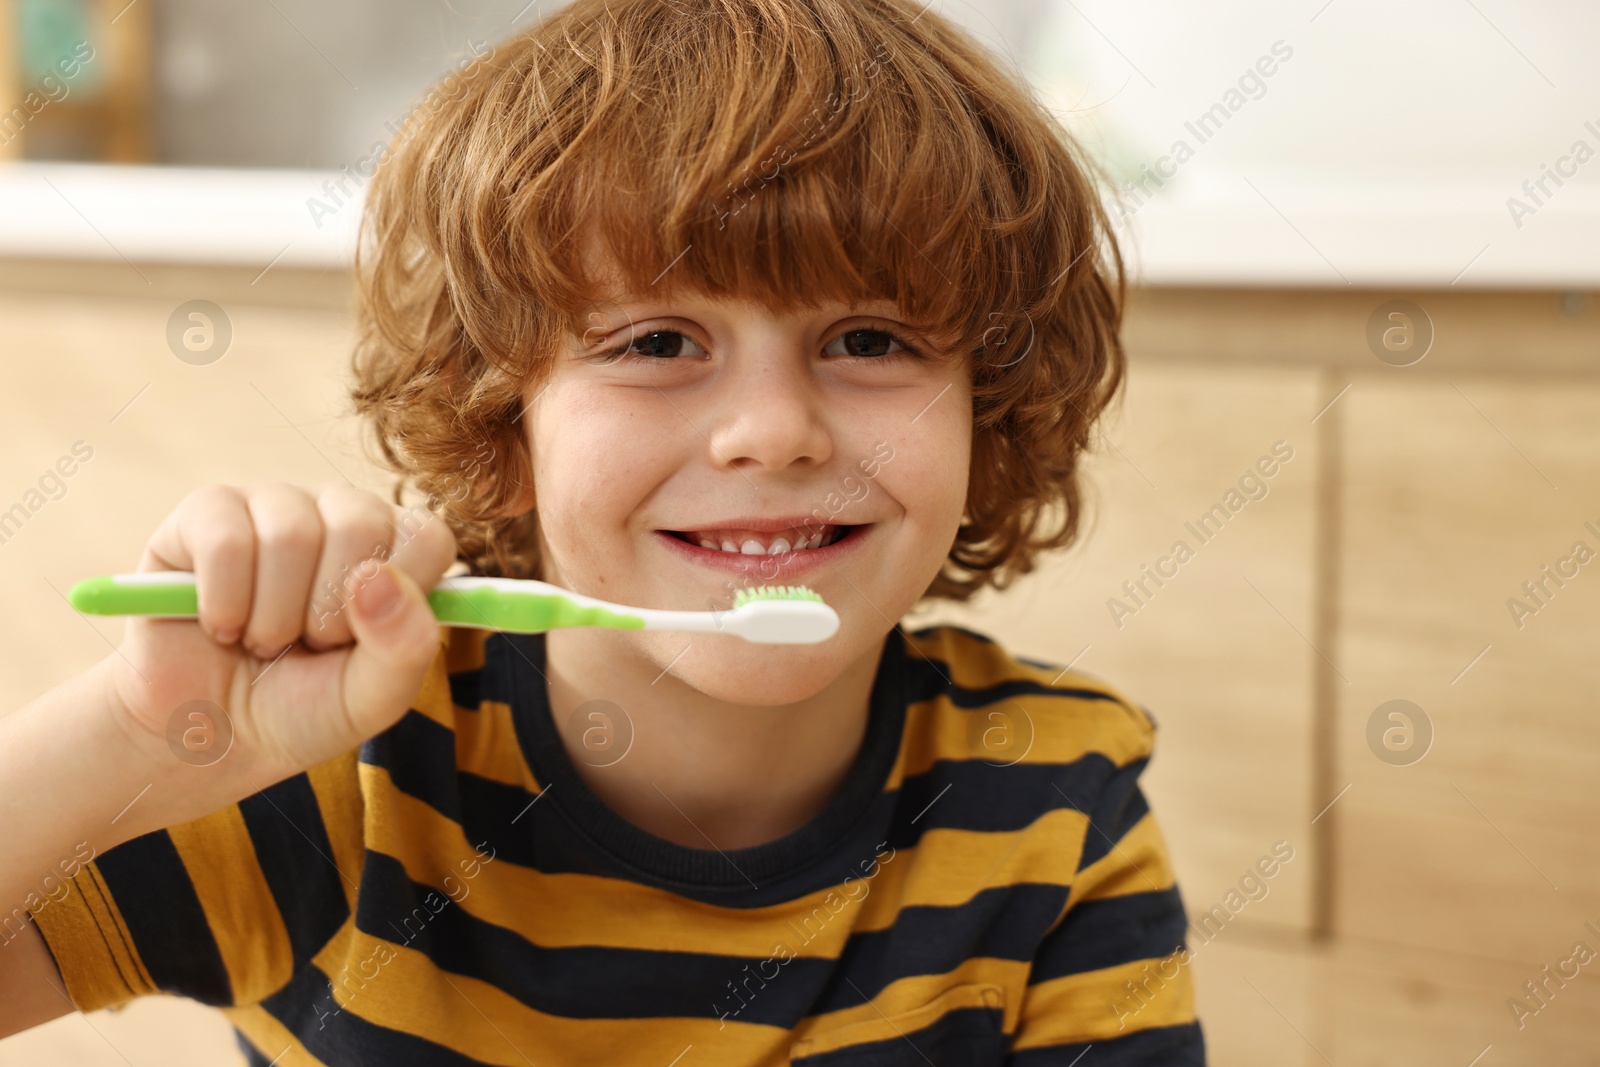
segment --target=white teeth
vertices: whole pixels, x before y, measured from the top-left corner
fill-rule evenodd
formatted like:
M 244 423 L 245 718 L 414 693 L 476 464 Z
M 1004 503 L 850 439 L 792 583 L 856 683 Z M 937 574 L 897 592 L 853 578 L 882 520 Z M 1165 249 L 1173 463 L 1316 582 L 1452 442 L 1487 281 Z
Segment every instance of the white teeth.
M 729 538 L 722 539 L 719 546 L 718 541 L 701 535 L 693 542 L 706 549 L 749 555 L 775 555 L 810 549 L 817 549 L 838 540 L 839 529 L 829 531 L 820 531 L 808 537 L 799 535 L 792 542 L 788 536 L 778 536 L 767 545 L 757 538 L 747 538 L 740 544 Z

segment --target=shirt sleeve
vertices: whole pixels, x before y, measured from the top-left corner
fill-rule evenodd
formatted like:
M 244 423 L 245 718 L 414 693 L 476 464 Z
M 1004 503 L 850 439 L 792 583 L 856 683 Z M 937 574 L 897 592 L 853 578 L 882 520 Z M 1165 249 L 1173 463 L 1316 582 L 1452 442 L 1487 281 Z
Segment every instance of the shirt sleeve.
M 1068 803 L 1089 817 L 1078 869 L 1063 912 L 1046 935 L 1034 959 L 1008 1064 L 1012 1067 L 1067 1067 L 1092 1047 L 1095 1053 L 1083 1061 L 1107 1067 L 1204 1067 L 1204 1040 L 1195 1012 L 1185 909 L 1159 828 L 1138 783 L 1153 746 L 1154 724 L 1142 713 L 1129 707 L 1143 726 L 1143 740 L 1123 766 L 1110 766 L 1096 797 L 1068 798 Z
M 61 885 L 64 891 L 32 902 L 29 910 L 58 966 L 74 1006 L 85 1012 L 118 1005 L 139 996 L 168 992 L 219 1007 L 257 1003 L 281 987 L 329 940 L 352 911 L 363 853 L 356 752 L 287 779 L 208 816 L 137 837 L 94 857 Z

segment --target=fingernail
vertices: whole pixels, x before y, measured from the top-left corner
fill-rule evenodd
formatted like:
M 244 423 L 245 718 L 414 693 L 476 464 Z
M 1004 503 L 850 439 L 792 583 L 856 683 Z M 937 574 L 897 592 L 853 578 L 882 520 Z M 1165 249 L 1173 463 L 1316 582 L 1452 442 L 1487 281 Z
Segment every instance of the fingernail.
M 222 644 L 230 644 L 236 641 L 240 636 L 241 630 L 237 628 L 229 628 L 216 631 L 214 636 L 214 640 Z
M 375 620 L 384 617 L 398 608 L 401 602 L 401 590 L 390 568 L 382 565 L 375 575 L 362 583 L 355 593 L 354 602 L 356 608 L 366 619 Z

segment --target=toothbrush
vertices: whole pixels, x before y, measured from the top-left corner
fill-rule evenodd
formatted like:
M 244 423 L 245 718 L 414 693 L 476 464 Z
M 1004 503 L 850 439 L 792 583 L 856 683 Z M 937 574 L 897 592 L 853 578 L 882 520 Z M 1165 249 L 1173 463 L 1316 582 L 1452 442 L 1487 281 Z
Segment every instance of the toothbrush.
M 678 611 L 631 607 L 577 594 L 542 581 L 489 577 L 463 576 L 442 579 L 429 594 L 429 603 L 441 625 L 533 634 L 563 627 L 594 626 L 621 629 L 733 634 L 752 642 L 771 644 L 820 643 L 838 630 L 839 616 L 813 591 L 803 586 L 769 586 L 739 590 L 730 611 Z M 193 572 L 164 571 L 97 577 L 81 581 L 70 590 L 68 598 L 75 610 L 92 615 L 197 618 L 197 591 Z

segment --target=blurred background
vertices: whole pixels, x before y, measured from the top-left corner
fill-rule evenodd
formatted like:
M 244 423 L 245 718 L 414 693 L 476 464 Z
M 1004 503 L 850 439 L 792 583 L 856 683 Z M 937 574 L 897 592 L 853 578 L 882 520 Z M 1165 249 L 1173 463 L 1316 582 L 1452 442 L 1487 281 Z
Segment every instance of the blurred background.
M 1132 369 L 1125 398 L 1097 438 L 1087 539 L 1006 593 L 907 621 L 953 620 L 993 634 L 1012 650 L 1105 677 L 1151 709 L 1161 728 L 1147 783 L 1193 917 L 1209 914 L 1280 840 L 1296 857 L 1196 955 L 1199 1006 L 1215 1064 L 1600 1064 L 1600 969 L 1530 993 L 1582 943 L 1600 949 L 1600 715 L 1600 576 L 1589 564 L 1600 544 L 1600 63 L 1600 8 L 1573 0 L 1331 0 L 1117 3 L 1112 0 L 931 0 L 1025 75 L 1105 171 L 1134 281 L 1125 334 Z M 132 569 L 146 535 L 187 489 L 209 481 L 387 482 L 365 459 L 343 393 L 351 330 L 349 252 L 369 163 L 432 81 L 560 5 L 554 0 L 0 0 L 0 513 L 0 578 L 13 606 L 1 619 L 0 714 L 105 656 L 120 628 L 73 613 L 62 594 L 80 576 Z M 164 997 L 92 1017 L 72 1016 L 0 1045 L 0 1065 L 239 1063 L 220 1015 Z M 1283 460 L 1260 489 L 1227 495 L 1267 455 Z M 93 454 L 68 479 L 45 476 L 73 451 Z M 1194 551 L 1182 565 L 1161 562 L 1181 539 Z

